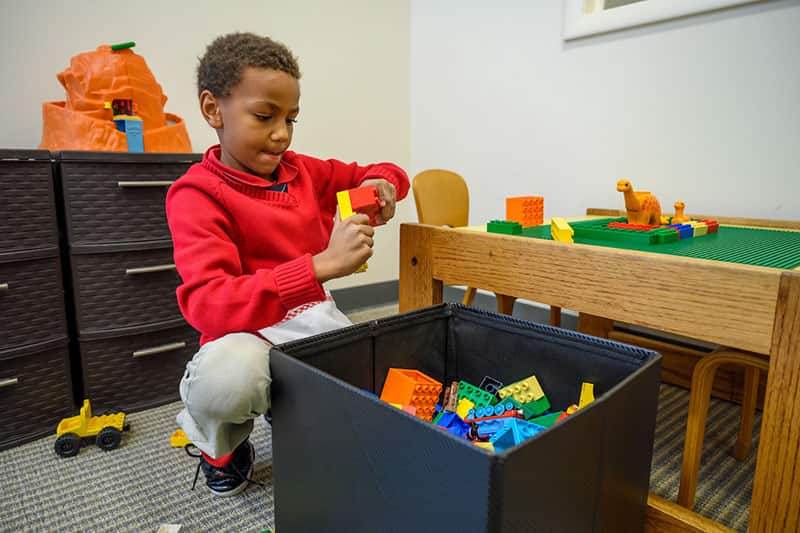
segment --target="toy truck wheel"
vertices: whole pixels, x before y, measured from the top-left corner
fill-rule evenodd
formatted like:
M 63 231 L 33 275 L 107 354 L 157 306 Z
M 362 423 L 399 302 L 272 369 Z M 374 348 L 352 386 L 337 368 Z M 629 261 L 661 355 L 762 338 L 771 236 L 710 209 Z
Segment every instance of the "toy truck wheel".
M 54 447 L 56 454 L 62 457 L 71 457 L 77 455 L 81 446 L 81 439 L 76 433 L 67 433 L 60 436 L 56 441 Z
M 96 439 L 96 443 L 98 447 L 106 451 L 112 450 L 118 447 L 121 441 L 122 435 L 118 429 L 109 426 L 102 429 L 98 434 Z

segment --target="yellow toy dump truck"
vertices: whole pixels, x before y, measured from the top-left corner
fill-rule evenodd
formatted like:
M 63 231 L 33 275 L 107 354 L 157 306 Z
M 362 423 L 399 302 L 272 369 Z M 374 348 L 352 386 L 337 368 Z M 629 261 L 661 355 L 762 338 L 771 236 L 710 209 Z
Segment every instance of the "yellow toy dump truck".
M 95 437 L 96 445 L 106 451 L 115 449 L 119 446 L 125 426 L 125 413 L 106 414 L 98 416 L 92 416 L 90 401 L 86 398 L 78 416 L 62 419 L 56 429 L 57 439 L 54 446 L 55 451 L 59 456 L 68 457 L 78 455 L 83 438 Z

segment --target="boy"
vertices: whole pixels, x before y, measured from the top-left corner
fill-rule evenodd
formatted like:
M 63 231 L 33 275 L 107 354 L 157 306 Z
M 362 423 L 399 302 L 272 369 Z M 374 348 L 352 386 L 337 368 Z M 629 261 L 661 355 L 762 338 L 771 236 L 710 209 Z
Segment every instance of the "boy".
M 254 34 L 236 33 L 217 38 L 208 47 L 198 66 L 198 90 L 202 116 L 217 133 L 220 144 L 207 149 L 203 159 L 171 186 L 166 199 L 168 221 L 173 240 L 175 263 L 183 283 L 177 290 L 178 303 L 187 321 L 201 333 L 201 348 L 188 364 L 179 389 L 185 407 L 177 417 L 178 423 L 201 452 L 200 464 L 211 492 L 217 495 L 234 495 L 245 489 L 253 471 L 254 449 L 248 440 L 254 418 L 268 411 L 270 377 L 268 356 L 270 345 L 350 325 L 321 285 L 331 279 L 351 274 L 371 256 L 374 231 L 365 215 L 356 215 L 342 221 L 335 220 L 336 192 L 364 185 L 375 185 L 381 201 L 379 224 L 393 218 L 396 199 L 404 199 L 410 186 L 405 171 L 390 163 L 361 166 L 333 160 L 325 161 L 288 151 L 299 108 L 299 69 L 295 58 L 284 45 Z

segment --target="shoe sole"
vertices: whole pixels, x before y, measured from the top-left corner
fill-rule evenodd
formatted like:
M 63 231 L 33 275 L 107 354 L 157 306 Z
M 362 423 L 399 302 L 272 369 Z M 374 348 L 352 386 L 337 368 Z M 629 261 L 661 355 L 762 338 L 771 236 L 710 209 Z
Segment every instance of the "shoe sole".
M 220 492 L 208 487 L 209 491 L 213 494 L 218 497 L 228 497 L 237 495 L 243 492 L 251 484 L 247 481 L 245 481 L 234 489 L 228 491 Z M 254 447 L 251 443 L 249 447 L 250 448 L 251 464 L 248 472 L 246 477 L 251 479 L 254 471 L 254 466 L 255 454 Z

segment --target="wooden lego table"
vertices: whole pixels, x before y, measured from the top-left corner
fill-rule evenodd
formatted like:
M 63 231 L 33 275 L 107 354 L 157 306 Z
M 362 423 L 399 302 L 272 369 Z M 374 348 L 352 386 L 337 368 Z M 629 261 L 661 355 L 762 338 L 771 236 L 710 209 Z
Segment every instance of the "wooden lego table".
M 750 532 L 777 532 L 800 531 L 800 272 L 588 245 L 572 244 L 416 224 L 402 224 L 400 232 L 400 312 L 404 312 L 442 302 L 443 285 L 467 285 L 581 312 L 584 331 L 591 332 L 592 319 L 620 321 L 771 357 L 750 514 Z M 730 531 L 698 515 L 652 494 L 648 499 L 647 531 Z M 800 229 L 800 223 L 712 217 L 721 223 Z M 618 211 L 592 210 L 588 214 L 609 215 Z

